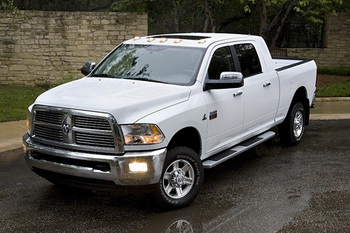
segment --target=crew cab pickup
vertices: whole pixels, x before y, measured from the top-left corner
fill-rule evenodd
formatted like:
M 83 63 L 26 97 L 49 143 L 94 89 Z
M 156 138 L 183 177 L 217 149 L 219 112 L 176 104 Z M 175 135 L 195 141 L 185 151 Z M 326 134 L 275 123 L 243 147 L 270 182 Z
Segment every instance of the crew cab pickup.
M 233 157 L 273 137 L 275 133 L 271 128 L 279 125 L 279 134 L 282 142 L 289 145 L 297 145 L 303 137 L 305 127 L 309 122 L 309 112 L 314 100 L 316 77 L 316 66 L 314 61 L 302 59 L 272 58 L 262 37 L 248 35 L 203 33 L 186 33 L 136 37 L 121 43 L 98 64 L 87 62 L 81 70 L 85 77 L 54 88 L 40 95 L 28 109 L 27 132 L 23 137 L 26 152 L 25 159 L 30 168 L 39 175 L 54 183 L 94 189 L 135 189 L 151 188 L 159 204 L 172 208 L 178 208 L 190 204 L 198 194 L 204 178 L 204 169 L 212 168 Z

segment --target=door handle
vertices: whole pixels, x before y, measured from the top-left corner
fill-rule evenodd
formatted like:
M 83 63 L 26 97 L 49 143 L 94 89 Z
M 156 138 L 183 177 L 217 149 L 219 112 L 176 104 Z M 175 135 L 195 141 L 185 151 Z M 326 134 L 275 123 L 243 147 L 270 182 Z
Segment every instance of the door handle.
M 234 92 L 233 97 L 236 97 L 242 95 L 244 93 L 241 91 L 239 91 L 235 93 Z
M 263 83 L 263 87 L 267 87 L 271 85 L 271 82 L 265 82 L 267 83 Z

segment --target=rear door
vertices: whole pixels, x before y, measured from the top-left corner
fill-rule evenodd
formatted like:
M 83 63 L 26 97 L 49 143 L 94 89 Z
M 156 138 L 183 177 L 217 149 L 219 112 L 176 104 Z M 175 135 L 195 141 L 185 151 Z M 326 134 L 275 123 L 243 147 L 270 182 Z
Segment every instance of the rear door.
M 246 42 L 234 45 L 234 51 L 239 61 L 239 65 L 238 69 L 243 73 L 244 79 L 244 88 L 243 92 L 244 98 L 244 119 L 242 131 L 242 137 L 250 136 L 265 130 L 272 124 L 273 124 L 276 113 L 278 102 L 279 85 L 277 73 L 275 71 L 269 72 L 266 71 L 262 54 L 261 55 L 254 42 Z

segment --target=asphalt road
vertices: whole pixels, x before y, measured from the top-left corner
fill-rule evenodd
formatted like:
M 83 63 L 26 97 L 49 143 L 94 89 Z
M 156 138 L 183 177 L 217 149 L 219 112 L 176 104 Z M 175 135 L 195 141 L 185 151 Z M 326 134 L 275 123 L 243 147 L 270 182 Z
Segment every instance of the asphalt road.
M 22 149 L 0 153 L 0 232 L 154 232 L 313 232 L 350 232 L 350 120 L 338 120 L 336 121 L 312 121 L 300 145 L 293 147 L 283 147 L 276 138 L 213 169 L 205 171 L 205 182 L 200 194 L 191 206 L 176 211 L 162 212 L 154 204 L 149 195 L 141 194 L 135 195 L 94 192 L 70 189 L 55 186 L 31 172 L 24 162 Z

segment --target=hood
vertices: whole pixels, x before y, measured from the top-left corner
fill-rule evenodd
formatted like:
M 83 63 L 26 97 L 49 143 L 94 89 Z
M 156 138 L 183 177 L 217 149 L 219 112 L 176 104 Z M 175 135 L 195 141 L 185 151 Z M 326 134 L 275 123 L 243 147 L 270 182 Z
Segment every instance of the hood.
M 83 78 L 78 80 L 56 87 L 40 95 L 34 103 L 37 104 L 60 107 L 109 113 L 115 117 L 119 124 L 133 123 L 146 116 L 160 110 L 188 100 L 190 93 L 190 88 L 186 86 L 180 86 L 151 82 L 131 80 L 121 79 L 97 78 Z

